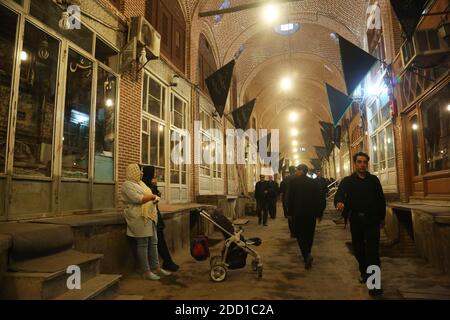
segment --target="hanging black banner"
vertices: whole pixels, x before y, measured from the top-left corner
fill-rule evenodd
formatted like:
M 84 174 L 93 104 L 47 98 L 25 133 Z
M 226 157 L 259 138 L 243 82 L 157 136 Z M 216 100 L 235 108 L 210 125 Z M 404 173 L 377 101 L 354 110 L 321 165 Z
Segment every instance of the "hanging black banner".
M 326 152 L 326 157 L 324 158 L 328 158 L 328 157 L 332 151 L 333 150 L 333 146 L 332 141 L 325 131 L 322 129 L 321 128 L 321 133 L 324 141 Z
M 310 161 L 315 170 L 321 170 L 322 164 L 320 159 L 311 159 Z
M 342 129 L 340 125 L 336 127 L 331 123 L 326 122 L 322 121 L 319 121 L 319 123 L 323 129 L 328 139 L 331 140 L 340 150 L 341 142 L 341 133 Z
M 339 40 L 340 48 L 341 58 L 345 81 L 347 89 L 348 96 L 351 96 L 355 90 L 366 76 L 370 70 L 378 60 L 378 59 L 374 57 L 368 53 L 352 43 L 347 40 L 341 36 L 339 36 Z
M 327 159 L 328 157 L 327 152 L 325 147 L 319 146 L 314 146 L 316 153 L 320 160 L 321 159 Z
M 326 84 L 326 87 L 328 98 L 330 110 L 333 118 L 333 125 L 336 127 L 342 118 L 345 114 L 347 110 L 351 105 L 352 99 L 340 91 L 328 84 Z
M 234 59 L 227 64 L 218 70 L 208 77 L 205 81 L 212 100 L 217 111 L 222 118 L 228 96 L 235 64 Z
M 241 107 L 232 112 L 232 116 L 234 121 L 235 127 L 238 129 L 246 130 L 252 113 L 255 105 L 256 99 L 253 99 L 253 100 L 245 104 Z
M 411 40 L 413 36 L 417 26 L 422 16 L 424 9 L 427 0 L 390 0 L 391 5 L 397 17 L 408 40 Z

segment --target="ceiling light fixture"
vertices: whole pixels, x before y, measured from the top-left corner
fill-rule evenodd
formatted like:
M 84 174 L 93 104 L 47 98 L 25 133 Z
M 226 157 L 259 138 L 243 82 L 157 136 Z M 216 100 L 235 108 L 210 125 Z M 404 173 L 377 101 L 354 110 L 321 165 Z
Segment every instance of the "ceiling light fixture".
M 298 120 L 299 116 L 297 112 L 291 112 L 289 115 L 289 121 L 292 122 L 296 122 Z
M 279 12 L 278 7 L 272 4 L 267 4 L 263 9 L 263 16 L 264 20 L 268 23 L 272 23 L 278 18 Z
M 294 140 L 293 142 L 292 140 L 292 144 L 294 147 L 298 146 L 298 142 Z
M 291 136 L 295 137 L 299 135 L 299 131 L 298 130 L 294 128 L 295 129 L 291 129 Z
M 291 89 L 292 87 L 292 80 L 288 77 L 286 77 L 282 79 L 280 83 L 281 88 L 283 91 L 287 91 Z

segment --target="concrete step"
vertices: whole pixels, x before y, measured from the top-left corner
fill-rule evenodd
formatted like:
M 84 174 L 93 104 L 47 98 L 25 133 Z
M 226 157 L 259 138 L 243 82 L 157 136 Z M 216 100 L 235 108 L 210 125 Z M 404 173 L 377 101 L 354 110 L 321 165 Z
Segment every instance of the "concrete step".
M 144 299 L 144 297 L 139 295 L 119 295 L 113 300 L 122 301 L 139 301 Z
M 87 254 L 71 250 L 44 257 L 38 258 L 15 263 L 10 266 L 10 271 L 5 274 L 3 278 L 3 285 L 0 289 L 0 298 L 4 299 L 27 300 L 43 300 L 50 299 L 67 292 L 67 279 L 71 274 L 67 274 L 67 267 L 74 265 L 79 266 L 81 271 L 81 284 L 85 283 L 99 274 L 100 262 L 104 255 L 99 254 Z
M 105 275 L 101 274 L 86 282 L 82 285 L 80 290 L 71 290 L 57 297 L 53 300 L 111 300 L 115 298 L 118 290 L 120 278 L 123 276 L 119 275 Z

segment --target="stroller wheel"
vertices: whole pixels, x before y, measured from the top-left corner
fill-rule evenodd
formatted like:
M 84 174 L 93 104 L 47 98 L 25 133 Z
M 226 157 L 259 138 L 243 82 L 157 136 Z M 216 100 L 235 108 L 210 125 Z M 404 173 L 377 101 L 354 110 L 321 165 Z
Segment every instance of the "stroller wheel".
M 258 278 L 262 278 L 263 276 L 263 267 L 261 266 L 259 267 L 257 267 L 257 276 Z
M 226 269 L 223 265 L 219 264 L 213 265 L 210 271 L 210 277 L 212 281 L 217 282 L 221 282 L 225 280 L 227 273 Z
M 222 259 L 222 256 L 214 256 L 210 258 L 210 265 L 211 269 L 214 265 L 221 263 Z

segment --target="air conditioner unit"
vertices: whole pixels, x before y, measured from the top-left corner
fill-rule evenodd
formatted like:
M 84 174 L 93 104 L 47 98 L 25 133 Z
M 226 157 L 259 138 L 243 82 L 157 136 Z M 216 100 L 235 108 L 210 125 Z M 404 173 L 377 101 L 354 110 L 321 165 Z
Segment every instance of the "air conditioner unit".
M 403 70 L 411 66 L 416 66 L 422 68 L 430 68 L 439 65 L 447 60 L 450 49 L 448 43 L 439 34 L 438 29 L 429 29 L 425 30 L 418 30 L 411 41 L 406 41 L 401 49 L 402 54 Z
M 131 22 L 129 34 L 129 41 L 135 37 L 137 40 L 138 44 L 145 47 L 150 58 L 150 59 L 154 59 L 159 58 L 160 54 L 161 35 L 157 31 L 143 16 L 131 17 Z

